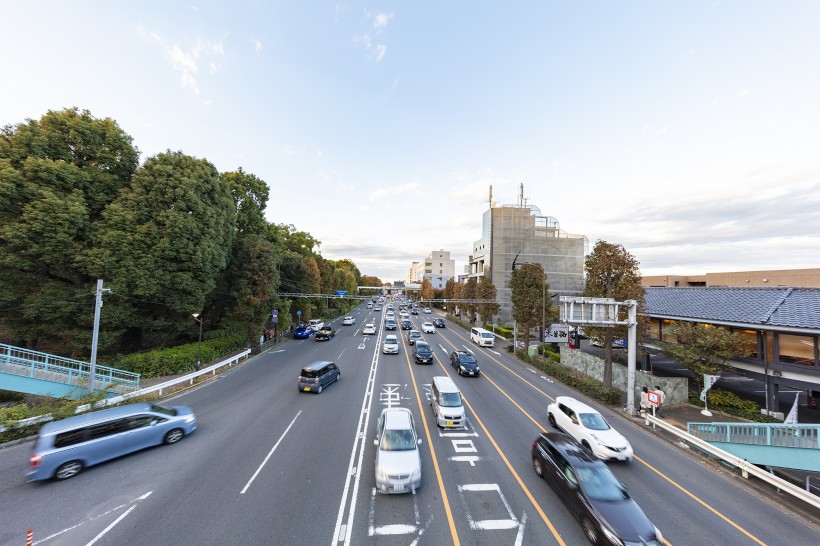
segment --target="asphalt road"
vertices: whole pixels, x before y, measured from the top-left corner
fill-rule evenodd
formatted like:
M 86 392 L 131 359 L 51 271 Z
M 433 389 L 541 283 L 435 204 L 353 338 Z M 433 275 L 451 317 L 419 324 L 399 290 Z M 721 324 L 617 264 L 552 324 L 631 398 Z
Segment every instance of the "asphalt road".
M 539 430 L 547 428 L 546 406 L 556 395 L 579 395 L 499 351 L 475 347 L 461 328 L 451 326 L 424 336 L 434 349 L 437 361 L 431 366 L 415 365 L 403 335 L 400 355 L 381 355 L 381 315 L 360 307 L 352 313 L 357 322 L 351 327 L 336 321 L 337 335 L 328 342 L 291 341 L 210 382 L 163 402 L 192 406 L 198 417 L 198 430 L 177 444 L 150 449 L 90 469 L 65 482 L 26 483 L 24 475 L 31 443 L 0 449 L 0 544 L 24 544 L 27 529 L 34 530 L 34 544 L 148 544 L 438 544 L 586 544 L 579 525 L 546 483 L 531 471 L 530 447 Z M 610 466 L 672 545 L 781 544 L 820 544 L 820 529 L 770 498 L 761 498 L 739 478 L 706 464 L 686 450 L 665 442 L 626 415 L 597 406 L 634 445 L 636 460 Z M 375 426 L 381 408 L 398 405 L 412 409 L 422 441 L 422 486 L 413 494 L 391 496 L 374 493 Z M 446 431 L 436 428 L 426 396 L 434 375 L 451 375 L 465 394 L 469 424 L 466 430 Z M 317 395 L 297 391 L 297 374 L 303 365 L 321 359 L 334 360 L 342 370 L 341 380 Z M 466 347 L 475 353 L 484 374 L 479 378 L 458 377 L 449 365 L 449 352 Z M 380 326 L 376 336 L 363 336 L 360 331 L 369 318 Z M 411 316 L 416 329 L 430 315 Z

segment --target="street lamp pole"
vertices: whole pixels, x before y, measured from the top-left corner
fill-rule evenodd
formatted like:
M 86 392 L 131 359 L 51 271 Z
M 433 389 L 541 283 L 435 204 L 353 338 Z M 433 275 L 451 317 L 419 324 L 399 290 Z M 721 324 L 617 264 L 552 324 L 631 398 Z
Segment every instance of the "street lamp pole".
M 199 323 L 199 331 L 197 351 L 197 358 L 195 368 L 198 372 L 200 368 L 201 346 L 202 332 L 203 321 L 199 318 L 201 313 L 193 313 L 192 315 L 195 320 Z

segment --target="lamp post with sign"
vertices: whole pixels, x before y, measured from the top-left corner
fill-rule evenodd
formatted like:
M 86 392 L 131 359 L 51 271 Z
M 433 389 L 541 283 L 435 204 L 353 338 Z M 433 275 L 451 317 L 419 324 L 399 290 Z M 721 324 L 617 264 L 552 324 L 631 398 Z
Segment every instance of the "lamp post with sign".
M 195 368 L 198 372 L 200 368 L 201 346 L 202 332 L 203 321 L 199 318 L 201 313 L 193 313 L 192 315 L 195 320 L 199 323 L 199 331 L 197 351 L 197 358 Z

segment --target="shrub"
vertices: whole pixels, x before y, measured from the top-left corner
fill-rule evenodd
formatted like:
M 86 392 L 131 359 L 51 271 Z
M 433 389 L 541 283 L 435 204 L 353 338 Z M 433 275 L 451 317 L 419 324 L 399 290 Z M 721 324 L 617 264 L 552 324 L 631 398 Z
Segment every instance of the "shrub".
M 531 357 L 523 350 L 517 350 L 515 353 L 518 358 L 545 372 L 559 381 L 582 392 L 587 395 L 608 404 L 620 404 L 624 394 L 618 389 L 604 387 L 603 383 L 585 375 L 577 370 L 561 365 L 555 353 L 550 350 L 547 359 L 539 356 Z
M 145 378 L 179 374 L 192 370 L 195 366 L 197 354 L 197 342 L 182 345 L 127 355 L 118 359 L 114 367 L 141 374 Z M 205 340 L 201 344 L 200 362 L 209 363 L 235 351 L 245 348 L 244 336 L 240 334 L 235 334 L 229 337 Z
M 707 397 L 709 408 L 742 418 L 750 421 L 778 423 L 782 421 L 767 415 L 760 414 L 760 407 L 754 402 L 742 399 L 736 394 L 732 392 L 719 389 L 714 389 L 707 392 Z M 694 405 L 699 406 L 704 406 L 703 402 L 699 399 L 699 394 L 695 392 L 689 392 L 689 402 Z

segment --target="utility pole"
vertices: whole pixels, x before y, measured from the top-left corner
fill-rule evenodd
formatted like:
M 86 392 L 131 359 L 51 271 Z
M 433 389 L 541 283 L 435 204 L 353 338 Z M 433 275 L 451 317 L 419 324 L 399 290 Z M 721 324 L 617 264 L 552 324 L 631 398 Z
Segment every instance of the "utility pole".
M 95 307 L 95 312 L 93 328 L 90 366 L 89 379 L 89 392 L 93 394 L 96 370 L 96 364 L 100 317 L 102 305 L 102 295 L 104 291 L 110 291 L 110 289 L 103 289 L 103 279 L 98 279 L 97 283 Z

